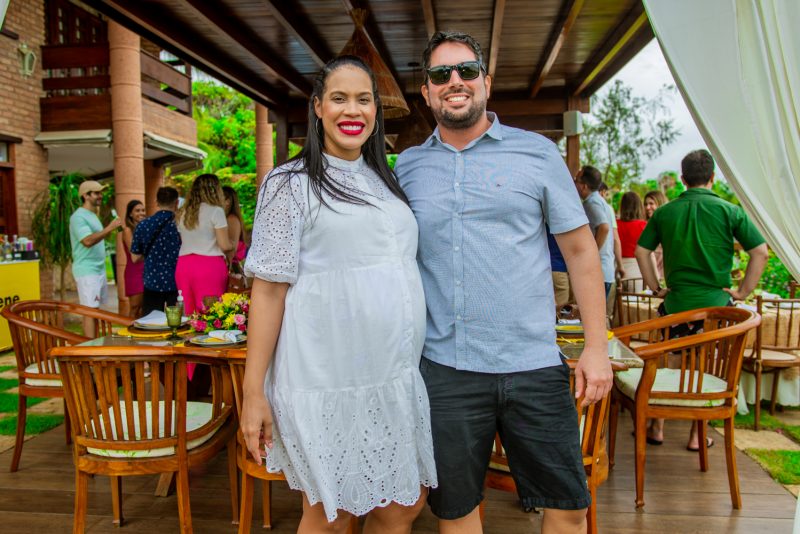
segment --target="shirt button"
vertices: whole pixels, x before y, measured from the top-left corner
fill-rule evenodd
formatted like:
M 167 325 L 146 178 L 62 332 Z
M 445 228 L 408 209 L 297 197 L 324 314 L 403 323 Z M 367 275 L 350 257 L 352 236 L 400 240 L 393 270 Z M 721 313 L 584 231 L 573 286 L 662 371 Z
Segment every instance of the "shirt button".
M 460 286 L 462 282 L 459 280 L 457 280 L 456 283 L 457 286 Z
M 462 320 L 462 316 L 461 315 L 457 315 L 456 318 L 458 320 Z
M 460 249 L 460 247 L 459 246 L 455 246 L 454 250 L 457 251 L 461 250 Z
M 457 187 L 459 187 L 460 183 L 459 185 L 459 182 L 455 182 L 454 186 Z

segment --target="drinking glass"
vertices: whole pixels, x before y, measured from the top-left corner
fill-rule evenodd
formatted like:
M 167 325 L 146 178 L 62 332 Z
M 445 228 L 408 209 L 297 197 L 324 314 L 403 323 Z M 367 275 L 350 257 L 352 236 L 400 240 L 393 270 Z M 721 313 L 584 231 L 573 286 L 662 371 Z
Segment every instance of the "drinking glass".
M 179 339 L 177 332 L 178 328 L 180 327 L 182 322 L 183 306 L 177 305 L 172 306 L 165 306 L 165 312 L 167 320 L 167 325 L 172 329 L 172 334 L 171 339 Z

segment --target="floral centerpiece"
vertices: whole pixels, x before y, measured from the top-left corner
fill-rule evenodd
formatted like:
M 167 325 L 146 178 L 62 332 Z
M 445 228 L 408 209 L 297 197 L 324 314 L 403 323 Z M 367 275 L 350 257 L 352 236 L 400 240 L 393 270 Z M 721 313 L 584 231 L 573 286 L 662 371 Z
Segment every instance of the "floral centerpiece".
M 248 295 L 237 293 L 225 293 L 215 302 L 209 306 L 204 306 L 193 313 L 190 319 L 190 325 L 196 332 L 207 333 L 213 330 L 238 330 L 244 334 L 247 330 L 247 324 L 250 301 Z

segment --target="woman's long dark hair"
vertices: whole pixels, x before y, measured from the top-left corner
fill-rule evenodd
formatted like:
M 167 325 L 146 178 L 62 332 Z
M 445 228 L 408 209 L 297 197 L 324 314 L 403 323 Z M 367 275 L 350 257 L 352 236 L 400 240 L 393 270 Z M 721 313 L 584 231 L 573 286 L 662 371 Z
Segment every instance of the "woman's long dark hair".
M 285 169 L 274 174 L 268 179 L 274 179 L 283 176 L 285 183 L 281 186 L 288 186 L 288 177 L 299 171 L 308 174 L 310 188 L 321 204 L 330 208 L 326 198 L 353 204 L 366 205 L 370 203 L 335 181 L 327 174 L 328 162 L 323 156 L 324 140 L 324 130 L 316 114 L 314 105 L 315 99 L 322 101 L 327 79 L 332 72 L 344 66 L 353 66 L 366 72 L 371 80 L 373 99 L 377 108 L 375 129 L 360 149 L 365 162 L 383 181 L 392 193 L 407 204 L 407 199 L 386 159 L 384 119 L 380 97 L 378 93 L 376 80 L 373 73 L 363 60 L 355 56 L 343 55 L 328 62 L 316 77 L 309 100 L 307 134 L 305 145 L 298 155 L 289 160 Z

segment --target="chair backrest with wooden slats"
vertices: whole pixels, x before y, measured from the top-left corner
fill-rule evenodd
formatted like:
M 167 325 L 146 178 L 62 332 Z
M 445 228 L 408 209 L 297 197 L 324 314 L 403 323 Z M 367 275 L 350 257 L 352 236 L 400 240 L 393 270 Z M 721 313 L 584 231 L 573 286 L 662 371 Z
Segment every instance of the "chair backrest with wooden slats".
M 180 451 L 185 451 L 187 442 L 222 424 L 229 416 L 232 408 L 224 403 L 222 376 L 228 372 L 223 361 L 211 362 L 212 376 L 212 396 L 211 419 L 199 427 L 187 432 L 187 362 L 200 359 L 173 352 L 173 348 L 149 347 L 62 347 L 53 350 L 54 357 L 58 358 L 68 406 L 75 430 L 75 441 L 81 454 L 87 447 L 112 451 L 129 451 L 175 447 Z M 149 377 L 145 365 L 149 366 Z
M 800 350 L 800 298 L 785 299 L 781 298 L 765 298 L 757 296 L 757 311 L 763 318 L 762 326 L 757 330 L 756 351 L 760 348 L 781 351 L 795 351 Z M 763 328 L 767 320 L 774 323 L 774 328 Z M 765 330 L 770 331 L 765 334 Z
M 604 481 L 607 476 L 607 460 L 606 450 L 609 410 L 610 412 L 611 396 L 609 392 L 601 401 L 583 407 L 583 398 L 577 399 L 575 404 L 577 421 L 580 432 L 581 449 L 583 458 L 583 463 L 589 476 L 598 475 L 597 483 Z M 509 466 L 499 436 L 496 436 L 494 449 L 490 461 L 494 464 Z M 567 360 L 572 371 L 570 375 L 570 390 L 573 394 L 575 387 L 574 380 L 574 370 L 577 364 L 577 360 Z M 625 365 L 612 361 L 612 366 L 615 371 L 620 371 L 626 369 Z M 602 472 L 594 473 L 590 471 L 600 467 Z M 603 466 L 606 470 L 602 471 Z
M 92 317 L 98 336 L 110 335 L 114 325 L 128 326 L 132 323 L 131 319 L 117 314 L 76 304 L 43 300 L 19 301 L 3 309 L 1 314 L 8 321 L 21 381 L 27 378 L 35 378 L 40 380 L 61 379 L 54 360 L 48 356 L 53 347 L 74 345 L 87 341 L 88 337 L 66 330 L 69 324 L 81 325 L 83 316 Z M 36 372 L 25 371 L 32 365 L 36 365 Z
M 52 347 L 72 345 L 87 341 L 87 337 L 65 330 L 65 307 L 62 303 L 43 301 L 21 301 L 4 308 L 1 314 L 8 322 L 21 383 L 27 378 L 50 379 L 61 379 L 54 360 L 48 356 Z M 36 372 L 27 372 L 26 369 L 36 365 Z
M 235 349 L 227 351 L 226 356 L 228 361 L 231 374 L 237 413 L 241 413 L 243 398 L 243 384 L 247 350 L 241 349 Z
M 620 326 L 646 321 L 658 317 L 658 307 L 663 302 L 662 298 L 647 293 L 642 290 L 643 282 L 641 278 L 622 279 L 618 283 L 616 301 L 617 310 L 616 321 Z M 637 336 L 633 340 L 651 343 L 661 340 L 660 339 Z
M 760 323 L 760 316 L 754 312 L 744 309 L 729 307 L 716 307 L 689 311 L 667 316 L 651 321 L 651 327 L 663 332 L 664 328 L 694 321 L 703 320 L 703 332 L 688 336 L 664 341 L 637 348 L 635 352 L 646 360 L 639 387 L 650 391 L 650 398 L 703 401 L 708 404 L 721 399 L 728 405 L 734 401 L 740 374 L 746 334 Z M 667 354 L 677 355 L 680 359 L 678 385 L 678 391 L 660 391 L 654 388 L 657 361 L 647 356 L 662 356 Z M 724 391 L 712 392 L 703 392 L 703 386 L 707 375 L 712 375 L 726 382 L 727 386 Z M 626 336 L 626 329 L 634 329 L 636 325 L 614 330 L 617 335 Z
M 242 349 L 228 350 L 226 355 L 229 365 L 234 394 L 237 416 L 241 416 L 243 400 L 243 386 L 246 358 L 247 351 Z M 244 446 L 244 440 L 240 427 L 237 431 L 237 440 L 243 446 L 243 450 L 247 450 Z

